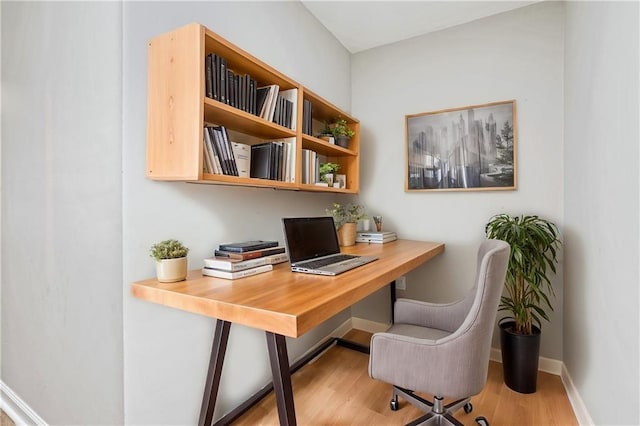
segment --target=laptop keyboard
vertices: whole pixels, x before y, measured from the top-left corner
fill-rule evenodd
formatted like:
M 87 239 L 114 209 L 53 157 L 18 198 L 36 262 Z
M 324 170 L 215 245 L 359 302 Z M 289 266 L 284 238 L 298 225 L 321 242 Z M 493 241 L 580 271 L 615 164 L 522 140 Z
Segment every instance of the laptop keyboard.
M 328 258 L 312 261 L 306 262 L 302 265 L 306 268 L 312 269 L 316 269 L 327 265 L 332 264 L 346 260 L 352 259 L 358 257 L 353 255 L 339 254 L 341 255 L 332 256 Z

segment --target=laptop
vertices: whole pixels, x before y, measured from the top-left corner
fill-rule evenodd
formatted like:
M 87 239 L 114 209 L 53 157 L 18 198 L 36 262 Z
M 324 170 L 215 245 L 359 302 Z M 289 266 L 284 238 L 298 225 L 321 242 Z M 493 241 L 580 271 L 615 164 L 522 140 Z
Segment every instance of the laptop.
M 374 261 L 378 257 L 370 256 L 359 256 L 340 253 L 340 249 L 333 217 L 327 216 L 324 217 L 282 218 L 285 237 L 285 242 L 289 256 L 292 271 L 312 274 L 333 276 Z

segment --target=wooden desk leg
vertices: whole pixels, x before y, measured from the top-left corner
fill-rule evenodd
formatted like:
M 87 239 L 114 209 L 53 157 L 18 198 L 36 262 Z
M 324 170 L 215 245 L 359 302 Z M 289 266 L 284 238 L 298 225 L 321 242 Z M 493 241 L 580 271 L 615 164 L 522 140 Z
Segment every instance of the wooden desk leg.
M 274 387 L 277 403 L 280 425 L 285 426 L 296 426 L 296 420 L 290 371 L 285 336 L 266 331 L 266 337 L 270 360 Z
M 217 320 L 214 334 L 209 366 L 205 386 L 198 426 L 210 426 L 212 423 L 215 405 L 220 382 L 221 373 L 227 345 L 230 327 L 231 323 L 227 321 Z

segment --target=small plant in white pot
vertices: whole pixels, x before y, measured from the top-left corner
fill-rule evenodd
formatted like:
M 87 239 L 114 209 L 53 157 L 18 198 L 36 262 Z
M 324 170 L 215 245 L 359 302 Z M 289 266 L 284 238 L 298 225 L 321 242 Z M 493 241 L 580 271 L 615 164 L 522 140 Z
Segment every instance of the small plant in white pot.
M 185 280 L 187 273 L 187 255 L 190 250 L 177 240 L 172 239 L 165 240 L 153 245 L 150 250 L 150 256 L 156 260 L 157 278 L 159 282 L 175 282 Z

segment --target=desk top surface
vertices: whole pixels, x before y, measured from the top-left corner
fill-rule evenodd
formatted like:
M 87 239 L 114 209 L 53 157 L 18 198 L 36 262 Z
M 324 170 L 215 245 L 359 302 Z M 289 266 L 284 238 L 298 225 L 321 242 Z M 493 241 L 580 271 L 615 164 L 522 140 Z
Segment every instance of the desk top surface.
M 174 283 L 160 283 L 155 278 L 133 283 L 131 289 L 133 296 L 152 302 L 292 337 L 298 337 L 328 319 L 444 251 L 444 244 L 440 243 L 404 240 L 398 240 L 384 244 L 367 244 L 359 243 L 353 246 L 340 248 L 343 253 L 378 256 L 378 260 L 334 277 L 291 272 L 289 262 L 274 265 L 273 271 L 234 280 L 228 280 L 203 276 L 200 270 L 190 271 L 185 281 Z

